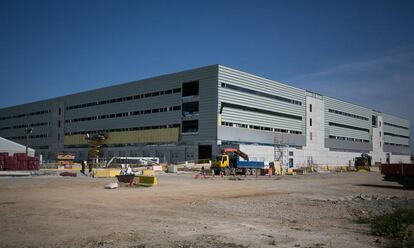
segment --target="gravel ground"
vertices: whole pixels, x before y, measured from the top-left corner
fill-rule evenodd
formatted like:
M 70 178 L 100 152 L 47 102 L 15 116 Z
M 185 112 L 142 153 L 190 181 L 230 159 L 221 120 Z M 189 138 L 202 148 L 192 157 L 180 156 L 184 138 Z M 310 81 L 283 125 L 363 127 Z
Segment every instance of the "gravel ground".
M 356 219 L 372 214 L 381 213 L 403 205 L 413 205 L 414 191 L 403 190 L 397 183 L 381 181 L 381 176 L 378 172 L 362 173 L 348 173 L 317 174 L 277 177 L 239 177 L 237 181 L 229 178 L 194 178 L 194 174 L 162 174 L 158 176 L 159 185 L 151 188 L 138 187 L 130 188 L 125 186 L 112 190 L 105 190 L 103 185 L 116 180 L 112 179 L 96 179 L 80 176 L 73 178 L 54 176 L 36 176 L 28 178 L 0 178 L 0 247 L 316 247 L 382 247 L 386 241 L 379 237 L 372 236 L 367 225 L 357 224 Z

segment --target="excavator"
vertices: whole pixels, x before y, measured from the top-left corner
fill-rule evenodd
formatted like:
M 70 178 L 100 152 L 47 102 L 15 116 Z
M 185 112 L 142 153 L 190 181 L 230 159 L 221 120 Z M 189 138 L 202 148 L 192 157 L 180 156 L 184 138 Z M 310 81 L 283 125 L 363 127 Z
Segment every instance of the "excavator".
M 238 149 L 234 148 L 225 148 L 213 163 L 211 168 L 214 172 L 216 174 L 224 173 L 226 175 L 230 175 L 232 171 L 234 175 L 236 173 L 241 173 L 247 175 L 256 174 L 256 170 L 264 169 L 264 162 L 254 161 L 249 161 L 249 156 L 245 153 Z M 244 161 L 240 161 L 239 157 L 244 159 Z
M 371 156 L 365 153 L 362 153 L 360 157 L 356 157 L 355 160 L 355 167 L 357 171 L 370 171 L 371 162 L 372 158 Z

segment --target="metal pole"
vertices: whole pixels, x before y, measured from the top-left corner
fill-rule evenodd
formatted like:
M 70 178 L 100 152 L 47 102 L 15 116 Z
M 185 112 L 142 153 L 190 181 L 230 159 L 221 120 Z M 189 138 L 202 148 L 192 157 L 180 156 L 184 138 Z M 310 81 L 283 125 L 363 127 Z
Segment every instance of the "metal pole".
M 28 155 L 28 143 L 29 135 L 26 129 L 26 148 L 25 153 L 27 157 Z
M 28 151 L 29 139 L 29 135 L 32 133 L 33 129 L 34 128 L 25 128 L 26 138 L 26 156 L 28 156 Z

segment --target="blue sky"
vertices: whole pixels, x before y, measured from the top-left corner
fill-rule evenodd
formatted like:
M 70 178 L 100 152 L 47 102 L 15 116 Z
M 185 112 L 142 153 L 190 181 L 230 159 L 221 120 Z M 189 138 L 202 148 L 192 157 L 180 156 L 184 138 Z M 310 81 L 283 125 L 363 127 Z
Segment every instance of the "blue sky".
M 1 87 L 0 108 L 110 85 L 211 64 L 221 64 L 277 80 L 410 119 L 414 129 L 414 1 L 312 1 L 140 1 L 136 0 L 106 1 L 90 1 L 0 0 L 0 63 Z

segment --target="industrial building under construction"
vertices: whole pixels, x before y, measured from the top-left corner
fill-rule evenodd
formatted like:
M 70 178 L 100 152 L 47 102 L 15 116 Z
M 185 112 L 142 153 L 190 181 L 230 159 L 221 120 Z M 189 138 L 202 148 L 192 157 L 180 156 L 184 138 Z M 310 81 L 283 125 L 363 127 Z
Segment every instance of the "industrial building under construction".
M 161 162 L 177 162 L 211 158 L 219 154 L 223 147 L 236 147 L 250 155 L 250 160 L 269 162 L 278 159 L 283 165 L 300 166 L 312 164 L 348 165 L 356 157 L 363 153 L 369 154 L 374 162 L 410 162 L 409 132 L 409 121 L 405 119 L 278 82 L 220 65 L 213 65 L 204 67 L 55 98 L 1 109 L 0 114 L 0 136 L 25 145 L 25 128 L 32 127 L 34 132 L 30 135 L 30 146 L 45 159 L 55 159 L 58 153 L 73 153 L 77 160 L 86 160 L 89 154 L 108 159 L 115 156 L 130 156 L 159 157 Z

